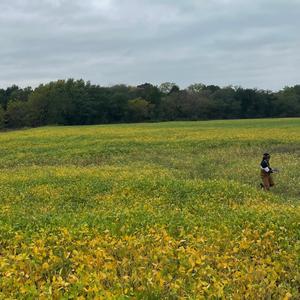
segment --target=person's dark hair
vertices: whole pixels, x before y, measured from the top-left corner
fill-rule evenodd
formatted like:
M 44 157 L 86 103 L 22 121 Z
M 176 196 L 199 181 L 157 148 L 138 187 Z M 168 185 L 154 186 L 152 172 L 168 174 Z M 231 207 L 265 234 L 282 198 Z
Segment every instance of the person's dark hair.
M 269 153 L 265 153 L 264 152 L 263 157 L 266 158 L 270 157 L 270 154 Z

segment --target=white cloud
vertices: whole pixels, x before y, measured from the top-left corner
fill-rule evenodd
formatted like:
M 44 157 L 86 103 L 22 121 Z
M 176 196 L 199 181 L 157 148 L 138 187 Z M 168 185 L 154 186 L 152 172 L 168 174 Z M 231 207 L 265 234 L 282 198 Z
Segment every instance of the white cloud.
M 203 82 L 224 85 L 230 84 L 273 89 L 278 89 L 284 86 L 299 83 L 298 71 L 300 67 L 299 55 L 300 41 L 298 31 L 300 20 L 298 16 L 300 0 L 255 0 L 251 1 L 227 0 L 84 0 L 0 0 L 0 87 L 15 83 L 23 85 L 32 84 L 68 77 L 83 78 L 99 84 L 118 83 L 138 84 L 147 81 L 158 83 L 165 81 L 175 81 L 182 86 L 194 82 Z

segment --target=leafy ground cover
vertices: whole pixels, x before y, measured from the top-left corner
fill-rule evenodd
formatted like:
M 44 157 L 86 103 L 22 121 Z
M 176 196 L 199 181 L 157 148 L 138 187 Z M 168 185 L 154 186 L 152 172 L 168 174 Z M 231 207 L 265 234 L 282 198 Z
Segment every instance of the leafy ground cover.
M 266 120 L 245 120 L 96 126 L 48 127 L 4 133 L 0 133 L 0 298 L 7 299 L 87 299 L 219 299 L 223 298 L 242 299 L 300 299 L 300 206 L 300 119 L 270 119 Z M 259 164 L 264 151 L 272 153 L 271 164 L 282 170 L 275 178 L 276 186 L 270 194 L 259 190 Z

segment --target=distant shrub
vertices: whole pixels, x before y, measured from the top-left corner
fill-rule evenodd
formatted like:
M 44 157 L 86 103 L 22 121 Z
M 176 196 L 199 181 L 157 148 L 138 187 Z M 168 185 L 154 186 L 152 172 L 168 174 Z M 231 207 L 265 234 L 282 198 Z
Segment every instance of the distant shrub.
M 5 122 L 5 113 L 2 107 L 0 105 L 0 128 L 1 130 L 4 126 Z

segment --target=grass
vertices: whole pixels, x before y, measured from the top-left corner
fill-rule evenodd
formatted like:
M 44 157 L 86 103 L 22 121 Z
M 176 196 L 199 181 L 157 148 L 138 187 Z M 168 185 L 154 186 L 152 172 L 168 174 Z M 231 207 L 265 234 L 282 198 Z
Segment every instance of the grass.
M 7 299 L 41 298 L 48 299 L 108 298 L 117 299 L 195 299 L 201 298 L 298 299 L 300 282 L 299 258 L 300 254 L 300 211 L 299 207 L 300 185 L 300 119 L 270 119 L 196 122 L 172 122 L 149 124 L 61 127 L 46 127 L 0 134 L 0 298 Z M 272 154 L 271 163 L 282 171 L 275 175 L 276 186 L 270 194 L 259 190 L 259 165 L 262 154 L 267 151 Z

